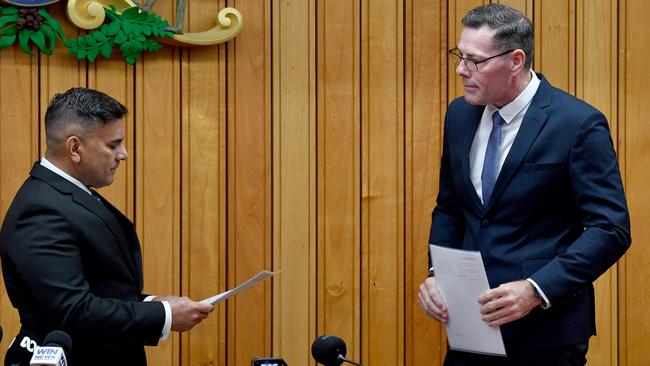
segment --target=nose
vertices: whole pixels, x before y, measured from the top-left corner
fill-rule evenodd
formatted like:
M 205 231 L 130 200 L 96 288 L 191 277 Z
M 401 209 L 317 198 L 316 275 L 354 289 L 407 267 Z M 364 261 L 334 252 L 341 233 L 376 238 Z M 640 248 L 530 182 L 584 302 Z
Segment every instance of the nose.
M 461 60 L 457 65 L 455 71 L 457 75 L 465 77 L 469 77 L 470 73 L 471 73 L 464 60 Z
M 128 153 L 126 148 L 122 145 L 121 145 L 116 155 L 116 158 L 118 161 L 125 160 L 128 158 Z

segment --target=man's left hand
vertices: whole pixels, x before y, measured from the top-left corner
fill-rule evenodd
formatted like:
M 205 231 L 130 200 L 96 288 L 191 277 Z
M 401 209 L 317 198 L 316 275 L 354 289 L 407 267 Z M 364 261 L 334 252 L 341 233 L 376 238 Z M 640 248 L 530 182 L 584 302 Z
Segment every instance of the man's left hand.
M 541 304 L 541 300 L 535 296 L 533 286 L 528 280 L 521 280 L 502 284 L 496 288 L 488 290 L 479 297 L 479 303 L 482 305 L 480 309 L 482 316 L 482 320 L 486 321 L 490 327 L 497 327 L 521 318 L 528 314 L 530 311 Z

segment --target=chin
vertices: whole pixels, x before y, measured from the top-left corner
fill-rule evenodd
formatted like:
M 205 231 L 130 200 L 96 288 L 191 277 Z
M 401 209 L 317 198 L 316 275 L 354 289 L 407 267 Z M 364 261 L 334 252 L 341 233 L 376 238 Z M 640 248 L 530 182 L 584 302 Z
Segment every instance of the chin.
M 479 97 L 472 95 L 465 94 L 464 97 L 465 101 L 470 104 L 475 105 L 485 105 L 485 103 L 482 103 L 482 102 Z

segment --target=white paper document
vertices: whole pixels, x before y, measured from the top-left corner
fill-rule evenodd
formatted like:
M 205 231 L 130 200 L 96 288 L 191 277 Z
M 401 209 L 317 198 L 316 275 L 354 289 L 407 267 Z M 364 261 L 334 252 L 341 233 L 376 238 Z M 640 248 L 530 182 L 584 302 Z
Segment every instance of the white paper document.
M 434 270 L 437 287 L 448 309 L 448 320 L 446 324 L 446 331 L 450 348 L 455 350 L 494 355 L 506 355 L 505 349 L 500 329 L 491 327 L 481 319 L 480 306 L 477 298 L 490 288 L 480 252 L 454 249 L 430 244 L 430 253 Z
M 281 271 L 274 272 L 266 270 L 260 272 L 246 281 L 234 288 L 218 294 L 206 299 L 199 301 L 202 303 L 206 303 L 214 305 L 234 295 L 243 290 L 264 279 L 273 276 Z

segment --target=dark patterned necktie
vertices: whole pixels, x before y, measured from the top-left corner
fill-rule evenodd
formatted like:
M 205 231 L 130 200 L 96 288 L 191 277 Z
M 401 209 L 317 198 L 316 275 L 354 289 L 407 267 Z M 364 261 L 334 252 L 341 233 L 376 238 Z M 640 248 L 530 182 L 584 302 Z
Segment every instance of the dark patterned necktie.
M 96 200 L 97 200 L 97 202 L 103 205 L 103 204 L 100 197 L 96 192 L 97 191 L 95 191 L 91 189 L 90 192 L 91 192 L 91 196 Z

